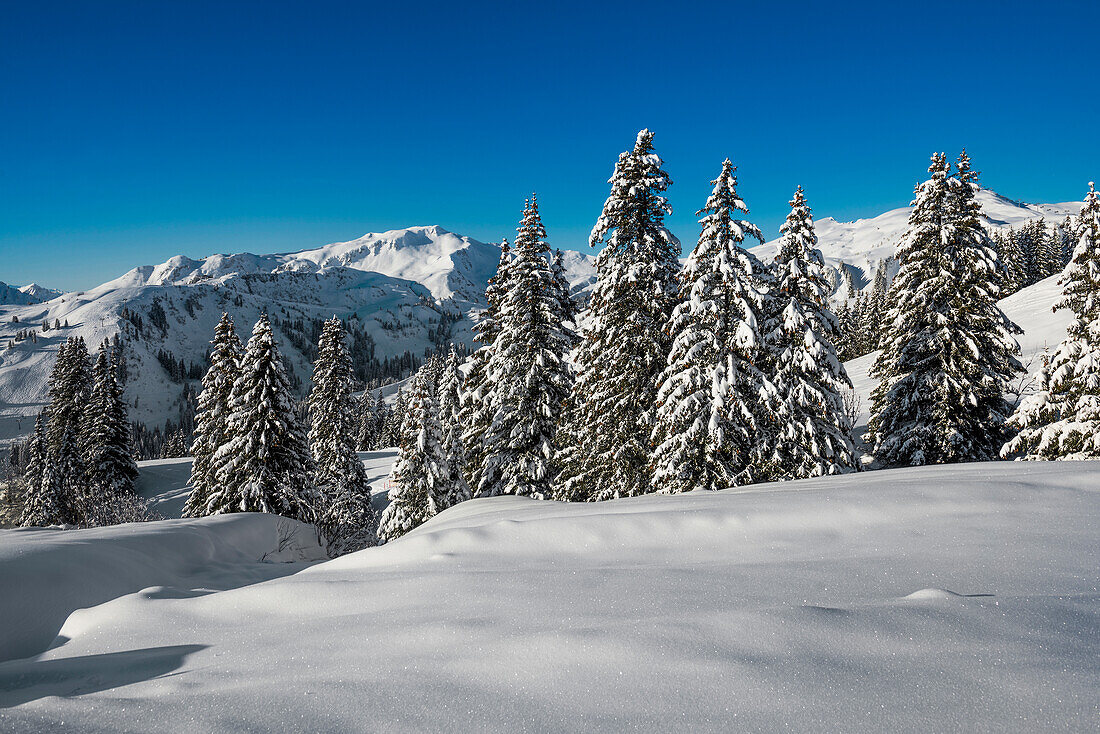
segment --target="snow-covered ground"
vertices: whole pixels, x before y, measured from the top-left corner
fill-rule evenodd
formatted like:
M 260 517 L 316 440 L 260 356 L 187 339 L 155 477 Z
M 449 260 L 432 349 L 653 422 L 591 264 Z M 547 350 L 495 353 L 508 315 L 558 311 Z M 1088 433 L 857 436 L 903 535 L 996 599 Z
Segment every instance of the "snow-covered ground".
M 624 731 L 1095 731 L 1100 718 L 1100 462 L 1047 464 L 993 463 L 885 471 L 712 493 L 645 497 L 594 504 L 567 504 L 512 498 L 478 499 L 453 508 L 397 542 L 324 563 L 285 567 L 300 573 L 253 584 L 258 545 L 240 554 L 243 582 L 215 586 L 180 569 L 178 531 L 197 528 L 229 543 L 249 516 L 44 534 L 51 548 L 33 568 L 24 558 L 0 572 L 5 609 L 34 609 L 62 583 L 96 572 L 90 584 L 128 574 L 136 580 L 114 600 L 77 601 L 53 648 L 37 657 L 0 663 L 0 723 L 14 730 L 193 731 Z M 24 545 L 23 531 L 3 531 L 0 560 Z M 121 546 L 135 532 L 165 540 Z M 209 564 L 207 551 L 190 569 L 197 574 Z M 141 562 L 150 575 L 117 570 Z M 226 578 L 233 560 L 216 553 Z M 0 634 L 13 634 L 5 617 Z M 17 579 L 7 569 L 27 568 Z
M 282 576 L 304 568 L 303 564 L 327 558 L 312 526 L 272 515 L 258 514 L 231 514 L 192 520 L 170 520 L 82 530 L 26 529 L 0 531 L 0 576 L 4 588 L 0 598 L 0 661 L 38 654 L 65 641 L 57 636 L 64 623 L 73 628 L 72 612 L 138 592 L 149 598 L 179 598 L 204 594 Z M 12 685 L 12 680 L 0 672 L 0 691 Z

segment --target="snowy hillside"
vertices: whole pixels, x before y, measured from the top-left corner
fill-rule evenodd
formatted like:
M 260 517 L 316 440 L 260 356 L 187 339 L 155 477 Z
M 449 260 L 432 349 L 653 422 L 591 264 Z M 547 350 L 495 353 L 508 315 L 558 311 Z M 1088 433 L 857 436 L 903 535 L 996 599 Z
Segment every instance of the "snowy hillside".
M 837 274 L 837 283 L 841 282 L 840 272 L 844 267 L 848 269 L 857 288 L 864 288 L 871 284 L 882 261 L 894 255 L 907 224 L 912 207 L 905 207 L 889 211 L 870 219 L 862 219 L 851 222 L 841 222 L 827 216 L 815 221 L 820 248 L 827 263 Z M 1055 204 L 1028 204 L 1013 201 L 992 191 L 981 189 L 976 198 L 983 208 L 984 223 L 990 230 L 1011 227 L 1015 228 L 1031 220 L 1043 218 L 1051 225 L 1059 223 L 1067 215 L 1076 215 L 1081 209 L 1081 202 L 1070 202 Z M 775 239 L 755 248 L 753 252 L 768 263 L 778 254 L 779 240 Z M 888 277 L 893 278 L 893 272 L 888 272 Z
M 242 731 L 1094 731 L 1100 685 L 1097 590 L 1100 463 L 1068 462 L 924 467 L 728 490 L 575 504 L 508 498 L 473 500 L 445 512 L 399 541 L 324 563 L 258 564 L 275 539 L 272 529 L 249 524 L 278 518 L 249 515 L 77 531 L 0 531 L 0 633 L 7 649 L 42 655 L 0 663 L 0 721 L 10 730 Z M 36 619 L 34 639 L 20 635 L 29 614 Z M 202 563 L 186 563 L 187 554 L 201 551 Z
M 262 255 L 215 255 L 196 261 L 179 255 L 157 266 L 142 266 L 89 291 L 65 294 L 48 302 L 0 307 L 0 346 L 15 338 L 21 330 L 59 323 L 68 327 L 37 334 L 37 341 L 23 340 L 0 352 L 0 417 L 31 415 L 46 399 L 47 380 L 58 345 L 71 336 L 82 336 L 91 348 L 117 333 L 125 340 L 128 375 L 126 394 L 132 418 L 153 426 L 178 413 L 185 381 L 196 385 L 196 380 L 171 374 L 157 358 L 167 356 L 188 366 L 202 363 L 215 324 L 224 310 L 235 318 L 240 335 L 246 337 L 261 311 L 269 311 L 294 377 L 307 387 L 310 370 L 311 322 L 336 315 L 353 320 L 363 333 L 363 347 L 380 360 L 408 353 L 420 357 L 425 350 L 446 342 L 470 343 L 472 319 L 484 305 L 484 287 L 499 261 L 500 248 L 430 226 L 366 235 L 356 240 L 288 254 Z M 565 261 L 578 292 L 594 279 L 592 257 L 570 252 Z

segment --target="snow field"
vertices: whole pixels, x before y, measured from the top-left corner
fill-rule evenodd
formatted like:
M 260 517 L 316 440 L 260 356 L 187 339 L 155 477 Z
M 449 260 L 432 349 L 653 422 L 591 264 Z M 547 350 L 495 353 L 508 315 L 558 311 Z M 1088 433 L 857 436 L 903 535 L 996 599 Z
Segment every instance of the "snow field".
M 1096 529 L 1100 514 L 1100 462 L 1019 464 L 1006 462 L 904 469 L 676 496 L 648 496 L 586 505 L 497 497 L 462 503 L 391 544 L 311 566 L 295 575 L 202 596 L 135 593 L 74 614 L 60 632 L 70 640 L 36 658 L 0 664 L 0 722 L 23 731 L 51 730 L 63 722 L 83 728 L 155 731 L 301 730 L 348 731 L 746 730 L 759 731 L 1086 731 L 1100 721 L 1096 692 L 1100 686 L 1100 549 Z M 74 555 L 84 551 L 80 533 L 132 533 L 125 528 L 56 534 Z M 178 525 L 154 522 L 147 532 Z
M 64 624 L 79 630 L 79 618 L 70 616 L 77 609 L 93 606 L 150 587 L 172 587 L 147 592 L 154 596 L 188 595 L 260 581 L 298 570 L 284 561 L 316 561 L 326 557 L 313 527 L 274 515 L 234 514 L 191 520 L 172 520 L 79 530 L 25 529 L 0 531 L 0 575 L 5 591 L 0 597 L 0 660 L 30 656 L 44 651 L 55 639 Z

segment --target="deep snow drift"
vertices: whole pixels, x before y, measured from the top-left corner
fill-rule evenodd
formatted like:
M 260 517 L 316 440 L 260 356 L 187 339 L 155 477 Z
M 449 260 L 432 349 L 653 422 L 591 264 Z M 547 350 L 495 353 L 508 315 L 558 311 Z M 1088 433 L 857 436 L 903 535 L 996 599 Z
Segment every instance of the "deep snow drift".
M 0 531 L 0 578 L 4 587 L 0 599 L 0 661 L 40 653 L 52 643 L 71 612 L 145 589 L 144 594 L 160 599 L 205 593 L 265 580 L 300 570 L 286 563 L 327 559 L 312 526 L 274 515 L 236 514 L 189 520 L 161 521 L 82 530 L 26 529 Z M 11 683 L 0 674 L 0 689 Z
M 394 544 L 312 566 L 292 576 L 210 594 L 136 592 L 73 614 L 59 632 L 68 641 L 34 659 L 0 663 L 0 720 L 10 728 L 47 731 L 64 723 L 81 729 L 151 731 L 265 730 L 512 731 L 526 730 L 1085 731 L 1097 726 L 1100 679 L 1100 463 L 993 463 L 897 470 L 677 496 L 652 496 L 594 504 L 568 504 L 511 498 L 475 500 L 449 510 Z M 122 529 L 55 533 L 74 558 L 97 549 L 81 532 L 128 533 Z M 4 573 L 2 596 L 31 593 L 55 580 L 28 578 L 16 588 Z

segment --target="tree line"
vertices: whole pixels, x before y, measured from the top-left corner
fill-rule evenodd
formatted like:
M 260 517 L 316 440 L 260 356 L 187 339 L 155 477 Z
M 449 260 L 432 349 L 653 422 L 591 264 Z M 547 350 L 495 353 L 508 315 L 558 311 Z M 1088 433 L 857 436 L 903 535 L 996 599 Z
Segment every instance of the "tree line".
M 196 412 L 188 517 L 242 511 L 271 512 L 317 524 L 334 555 L 395 539 L 447 508 L 471 498 L 513 495 L 547 500 L 598 501 L 656 492 L 673 493 L 858 471 L 848 377 L 836 351 L 842 320 L 828 307 L 831 290 L 804 190 L 795 190 L 774 262 L 764 263 L 744 245 L 764 240 L 739 193 L 735 166 L 726 159 L 701 210 L 699 241 L 681 268 L 679 242 L 665 227 L 670 179 L 646 129 L 615 164 L 608 197 L 589 241 L 599 252 L 595 290 L 582 314 L 570 297 L 560 252 L 551 250 L 535 196 L 526 202 L 513 244 L 503 241 L 498 268 L 486 287 L 487 306 L 475 328 L 476 349 L 465 359 L 457 348 L 427 360 L 390 407 L 369 391 L 357 398 L 346 329 L 335 316 L 321 328 L 309 397 L 296 404 L 266 313 L 243 347 L 227 314 L 217 326 Z M 953 168 L 942 153 L 933 156 L 928 180 L 918 185 L 888 302 L 880 302 L 882 324 L 867 442 L 877 466 L 992 460 L 1000 455 L 1027 458 L 1100 457 L 1100 203 L 1091 185 L 1082 214 L 1067 224 L 1076 243 L 1059 306 L 1076 314 L 1066 339 L 1039 373 L 1040 391 L 1013 406 L 1009 386 L 1021 372 L 1016 327 L 996 305 L 1005 287 L 996 249 L 981 224 L 976 173 L 964 151 Z M 132 484 L 132 460 L 104 447 L 126 446 L 113 419 L 89 439 L 76 428 L 120 401 L 108 348 L 101 349 L 88 405 L 77 400 L 82 342 L 69 340 L 51 378 L 51 405 L 36 432 L 45 457 L 36 487 L 56 499 L 26 505 L 68 508 L 55 516 L 84 523 L 71 507 L 95 504 L 78 498 L 116 495 Z M 376 518 L 357 450 L 398 446 L 387 508 Z

